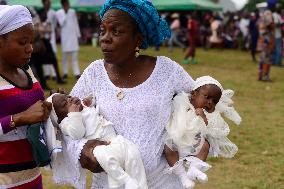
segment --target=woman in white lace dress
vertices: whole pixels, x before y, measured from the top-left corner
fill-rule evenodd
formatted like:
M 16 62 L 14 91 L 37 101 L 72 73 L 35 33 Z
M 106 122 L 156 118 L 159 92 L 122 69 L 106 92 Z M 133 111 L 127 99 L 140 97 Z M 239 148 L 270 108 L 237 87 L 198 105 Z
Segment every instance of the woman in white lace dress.
M 165 127 L 170 119 L 172 99 L 175 94 L 183 91 L 190 92 L 193 86 L 193 80 L 181 66 L 167 57 L 154 57 L 143 55 L 136 55 L 140 48 L 146 49 L 150 45 L 157 45 L 162 43 L 166 38 L 170 37 L 170 30 L 165 20 L 161 19 L 152 4 L 146 0 L 107 0 L 100 13 L 102 21 L 100 28 L 100 42 L 104 59 L 95 61 L 88 66 L 72 90 L 70 95 L 82 98 L 87 96 L 91 93 L 95 95 L 97 104 L 100 108 L 100 112 L 105 118 L 113 123 L 114 128 L 117 133 L 135 143 L 139 148 L 145 168 L 149 189 L 179 189 L 183 188 L 179 180 L 176 176 L 164 174 L 163 172 L 167 165 L 163 152 L 165 143 Z M 95 172 L 101 171 L 98 167 L 94 167 L 92 163 L 94 159 L 92 150 L 96 145 L 105 144 L 95 140 L 69 140 L 66 145 L 72 156 L 70 160 L 70 165 L 73 169 L 71 175 L 73 184 L 78 188 L 84 187 L 84 180 L 85 176 L 82 171 L 82 167 Z M 108 189 L 107 175 L 103 172 L 94 174 L 92 188 L 97 189 Z M 201 153 L 208 153 L 209 148 L 206 142 Z

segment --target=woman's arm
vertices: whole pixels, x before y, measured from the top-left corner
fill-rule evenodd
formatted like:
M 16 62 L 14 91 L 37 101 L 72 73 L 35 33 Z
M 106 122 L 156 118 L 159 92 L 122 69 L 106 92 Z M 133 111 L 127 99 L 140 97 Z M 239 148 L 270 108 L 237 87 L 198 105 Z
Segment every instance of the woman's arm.
M 177 151 L 174 151 L 170 149 L 166 144 L 164 147 L 164 151 L 165 157 L 170 167 L 172 167 L 176 164 L 175 163 L 179 161 L 179 155 Z
M 3 134 L 5 134 L 9 132 L 15 128 L 18 127 L 25 125 L 29 125 L 40 122 L 46 121 L 50 113 L 51 109 L 51 103 L 39 100 L 34 104 L 24 111 L 19 113 L 0 118 L 0 125 L 2 128 Z
M 51 103 L 44 101 L 38 100 L 40 101 L 38 101 L 27 109 L 27 110 L 20 113 L 16 114 L 13 115 L 13 119 L 16 127 L 24 125 L 28 125 L 40 122 L 46 121 L 49 116 L 52 107 Z
M 200 151 L 196 156 L 198 158 L 203 161 L 206 161 L 207 157 L 209 153 L 210 146 L 207 140 L 206 139 Z
M 79 161 L 82 167 L 83 168 L 87 169 L 94 173 L 104 172 L 102 171 L 104 171 L 99 164 L 93 153 L 93 149 L 97 146 L 102 145 L 108 145 L 109 143 L 109 142 L 97 140 L 98 139 L 93 139 L 95 140 L 89 140 L 84 146 L 81 152 L 81 155 Z

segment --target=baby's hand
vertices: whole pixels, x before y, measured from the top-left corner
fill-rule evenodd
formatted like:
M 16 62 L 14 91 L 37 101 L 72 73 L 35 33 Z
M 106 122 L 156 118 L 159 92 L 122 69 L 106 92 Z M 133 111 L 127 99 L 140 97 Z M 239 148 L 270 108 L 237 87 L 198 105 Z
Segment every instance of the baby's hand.
M 206 116 L 202 108 L 196 108 L 195 111 L 196 115 L 201 116 L 203 116 L 203 114 L 206 118 Z
M 83 99 L 83 104 L 88 107 L 90 107 L 92 104 L 93 98 L 94 97 L 90 96 Z
M 80 112 L 81 107 L 80 109 L 81 106 L 76 104 L 75 104 L 71 104 L 68 109 L 68 112 Z
M 68 99 L 69 103 L 71 104 L 68 109 L 68 112 L 78 112 L 82 111 L 82 107 L 80 99 L 75 97 L 72 97 Z
M 202 108 L 196 108 L 195 112 L 197 116 L 201 116 L 201 117 L 204 121 L 206 125 L 208 125 L 208 121 L 206 116 Z

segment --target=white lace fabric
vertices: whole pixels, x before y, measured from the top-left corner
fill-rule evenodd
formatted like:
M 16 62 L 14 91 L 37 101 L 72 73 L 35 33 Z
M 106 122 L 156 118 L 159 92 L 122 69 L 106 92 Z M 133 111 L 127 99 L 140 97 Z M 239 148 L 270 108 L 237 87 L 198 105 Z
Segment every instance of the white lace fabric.
M 104 118 L 113 123 L 116 133 L 128 139 L 136 144 L 141 154 L 145 169 L 149 188 L 152 189 L 182 188 L 177 178 L 175 177 L 163 174 L 163 170 L 167 164 L 162 154 L 165 142 L 165 128 L 171 114 L 171 104 L 173 95 L 182 91 L 190 91 L 193 86 L 193 81 L 183 68 L 173 61 L 166 57 L 157 57 L 156 65 L 152 73 L 148 79 L 138 86 L 131 88 L 117 88 L 110 80 L 105 69 L 103 60 L 99 60 L 92 63 L 84 72 L 76 84 L 71 92 L 71 96 L 76 96 L 80 98 L 84 98 L 90 93 L 95 94 L 97 104 L 100 108 L 100 112 Z M 105 172 L 100 174 L 95 174 L 95 179 L 92 188 L 101 188 L 108 189 Z M 125 95 L 122 100 L 117 99 L 117 93 L 122 90 Z M 77 151 L 79 149 L 75 148 L 71 150 Z
M 64 141 L 62 138 L 62 146 L 63 150 L 62 153 L 57 153 L 56 160 L 57 161 L 52 161 L 51 166 L 53 170 L 53 179 L 55 183 L 60 184 L 70 184 L 77 188 L 78 189 L 85 189 L 86 187 L 86 170 L 82 168 L 79 161 L 81 152 L 83 148 L 83 147 L 87 141 L 86 139 L 76 140 L 72 140 L 70 137 L 61 135 L 61 137 L 64 137 Z
M 228 125 L 222 117 L 220 113 L 221 112 L 215 111 L 211 113 L 205 113 L 208 120 L 208 124 L 204 132 L 204 134 L 210 145 L 209 155 L 207 156 L 217 157 L 221 156 L 222 157 L 231 158 L 237 153 L 238 149 L 236 145 L 230 141 L 227 137 L 230 133 L 230 129 Z

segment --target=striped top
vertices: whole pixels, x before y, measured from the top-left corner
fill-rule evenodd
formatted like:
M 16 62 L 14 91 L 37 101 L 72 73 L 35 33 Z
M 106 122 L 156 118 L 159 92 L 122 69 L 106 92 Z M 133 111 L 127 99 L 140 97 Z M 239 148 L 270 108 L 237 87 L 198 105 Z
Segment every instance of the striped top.
M 35 161 L 33 160 L 31 147 L 26 137 L 27 126 L 17 127 L 15 130 L 9 126 L 12 115 L 26 110 L 33 104 L 39 100 L 44 100 L 44 93 L 39 83 L 34 76 L 30 68 L 26 71 L 24 70 L 29 79 L 29 85 L 26 87 L 21 87 L 17 86 L 7 79 L 0 75 L 0 179 L 0 188 L 10 188 L 20 186 L 25 186 L 22 188 L 30 187 L 33 182 L 41 183 L 41 177 L 39 169 L 36 165 Z

